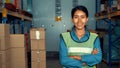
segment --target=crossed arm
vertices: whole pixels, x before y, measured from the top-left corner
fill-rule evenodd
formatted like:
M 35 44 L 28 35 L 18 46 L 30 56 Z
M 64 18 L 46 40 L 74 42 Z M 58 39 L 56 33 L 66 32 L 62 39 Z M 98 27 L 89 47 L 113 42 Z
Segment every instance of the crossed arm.
M 71 58 L 78 60 L 82 60 L 82 57 L 80 56 L 68 56 Z M 98 49 L 95 48 L 92 52 L 91 54 L 94 55 L 98 53 L 99 52 Z
M 82 60 L 82 57 L 80 56 L 68 56 L 71 58 L 78 60 Z M 92 52 L 91 54 L 94 55 L 98 53 L 99 52 L 98 49 L 95 48 Z M 85 64 L 87 63 L 82 63 L 83 66 L 87 65 Z

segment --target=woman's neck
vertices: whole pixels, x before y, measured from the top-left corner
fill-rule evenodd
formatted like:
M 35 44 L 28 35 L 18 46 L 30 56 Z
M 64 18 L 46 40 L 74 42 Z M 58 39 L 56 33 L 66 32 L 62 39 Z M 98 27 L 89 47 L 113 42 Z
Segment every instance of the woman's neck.
M 76 29 L 76 34 L 79 39 L 80 39 L 84 36 L 85 32 L 85 29 L 81 29 L 81 30 Z

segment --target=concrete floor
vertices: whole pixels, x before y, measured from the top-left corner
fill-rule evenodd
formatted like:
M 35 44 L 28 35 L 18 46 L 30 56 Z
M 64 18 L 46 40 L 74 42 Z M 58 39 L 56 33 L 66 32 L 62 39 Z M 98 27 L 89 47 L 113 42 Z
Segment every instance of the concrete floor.
M 45 67 L 50 68 L 62 68 L 62 66 L 60 64 L 58 59 L 48 59 L 46 64 L 47 66 Z
M 61 68 L 63 67 L 59 64 L 59 60 L 57 59 L 47 59 L 47 63 L 45 64 L 47 64 L 47 68 Z M 101 63 L 97 65 L 97 68 L 120 68 L 120 63 L 116 65 L 115 64 L 110 67 L 108 67 L 108 66 L 105 62 L 101 62 Z
M 54 57 L 52 54 L 52 58 L 48 53 L 49 56 L 46 57 L 46 68 L 62 68 L 62 67 L 59 62 L 58 54 Z M 114 64 L 110 67 L 109 67 L 107 63 L 106 65 L 106 63 L 102 61 L 102 62 L 97 65 L 97 68 L 116 68 L 120 68 L 120 63 L 116 64 Z M 30 54 L 27 56 L 29 56 L 28 60 L 29 59 L 28 63 L 29 62 L 28 68 L 31 68 L 31 62 L 30 61 L 31 57 L 30 59 Z M 57 56 L 57 57 L 56 58 L 56 56 Z
M 62 68 L 62 67 L 59 62 L 59 59 L 54 58 L 56 59 L 53 58 L 51 59 L 47 59 L 46 62 L 46 68 Z M 120 62 L 119 64 L 115 64 L 110 67 L 108 66 L 109 65 L 104 62 L 102 62 L 98 64 L 97 67 L 98 68 L 120 68 Z M 28 68 L 31 68 L 31 62 L 28 66 Z

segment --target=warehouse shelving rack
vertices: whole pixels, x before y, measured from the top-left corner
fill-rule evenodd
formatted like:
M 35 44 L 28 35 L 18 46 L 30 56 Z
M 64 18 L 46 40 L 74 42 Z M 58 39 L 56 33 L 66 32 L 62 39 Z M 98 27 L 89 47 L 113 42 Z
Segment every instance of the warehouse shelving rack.
M 99 16 L 96 16 L 96 19 L 97 21 L 102 20 L 105 21 L 108 24 L 108 29 L 106 33 L 106 30 L 105 31 L 98 31 L 99 29 L 98 29 L 98 25 L 96 24 L 96 29 L 98 31 L 99 34 L 102 34 L 102 36 L 104 36 L 104 34 L 106 34 L 107 33 L 108 34 L 108 37 L 109 39 L 108 39 L 108 42 L 109 44 L 108 44 L 108 61 L 103 58 L 103 60 L 105 63 L 107 63 L 109 68 L 112 68 L 112 64 L 116 63 L 115 64 L 117 63 L 118 64 L 120 63 L 120 59 L 113 59 L 111 57 L 112 56 L 112 51 L 111 50 L 112 50 L 112 47 L 114 47 L 112 43 L 113 43 L 117 41 L 120 40 L 120 37 L 118 37 L 115 41 L 112 41 L 112 35 L 113 33 L 112 33 L 112 27 L 115 27 L 115 25 L 113 24 L 113 19 L 117 19 L 120 18 L 120 10 L 117 10 L 113 12 L 110 12 L 110 10 L 108 10 L 106 14 L 100 15 Z M 99 6 L 100 6 L 100 0 L 96 0 L 96 14 L 101 11 L 99 11 Z M 112 2 L 112 0 L 108 0 L 108 8 L 111 8 L 111 2 Z M 116 61 L 116 62 L 113 62 L 113 61 Z M 104 33 L 103 35 L 102 33 Z M 96 22 L 97 23 L 97 22 Z M 102 47 L 102 46 L 101 46 Z M 119 48 L 118 48 L 119 49 Z
M 8 9 L 6 9 L 6 3 L 2 3 L 2 5 L 0 5 L 0 23 L 5 24 L 11 24 L 9 25 L 13 27 L 9 27 L 12 29 L 9 29 L 13 31 L 12 32 L 11 34 L 17 34 L 17 32 L 15 31 L 17 31 L 21 34 L 25 34 L 25 38 L 26 42 L 25 45 L 26 43 L 26 48 L 28 60 L 28 67 L 30 67 L 30 63 L 29 65 L 30 59 L 30 53 L 28 47 L 29 47 L 29 43 L 30 39 L 29 38 L 30 28 L 34 27 L 33 26 L 32 22 L 33 18 L 31 16 L 27 16 L 20 12 L 16 11 L 12 11 Z M 20 26 L 19 30 L 16 30 L 16 24 Z M 5 11 L 4 13 L 3 9 L 7 10 L 7 12 Z M 5 13 L 5 16 L 2 14 Z M 22 1 L 24 0 L 20 0 Z
M 28 27 L 27 33 L 29 31 L 29 27 L 26 25 L 26 21 L 29 22 L 31 28 L 32 26 L 32 17 L 27 16 L 19 12 L 15 12 L 8 9 L 6 9 L 6 5 L 5 4 L 7 3 L 3 3 L 2 7 L 0 7 L 0 13 L 2 20 L 1 18 L 1 23 L 4 24 L 12 24 L 13 25 L 13 29 L 12 27 L 14 35 L 16 30 L 15 29 L 15 24 L 19 24 L 21 27 L 21 33 L 24 34 L 24 27 Z M 4 17 L 3 13 L 6 14 Z M 2 10 L 4 9 L 7 11 Z M 16 21 L 17 21 L 17 22 L 16 23 Z

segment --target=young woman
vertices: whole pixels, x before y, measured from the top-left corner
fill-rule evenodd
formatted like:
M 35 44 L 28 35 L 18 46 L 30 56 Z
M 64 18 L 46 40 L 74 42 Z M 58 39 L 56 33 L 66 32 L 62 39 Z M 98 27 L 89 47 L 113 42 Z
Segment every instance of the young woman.
M 85 27 L 88 21 L 88 11 L 86 7 L 81 5 L 79 5 L 72 9 L 71 13 L 72 21 L 74 25 L 71 31 L 69 32 L 62 33 L 60 36 L 60 47 L 59 51 L 60 56 L 58 57 L 60 57 L 60 61 L 61 65 L 65 68 L 96 68 L 96 66 L 95 65 L 101 62 L 102 58 L 102 54 L 100 46 L 100 41 L 98 35 L 96 33 L 92 33 L 88 31 Z

